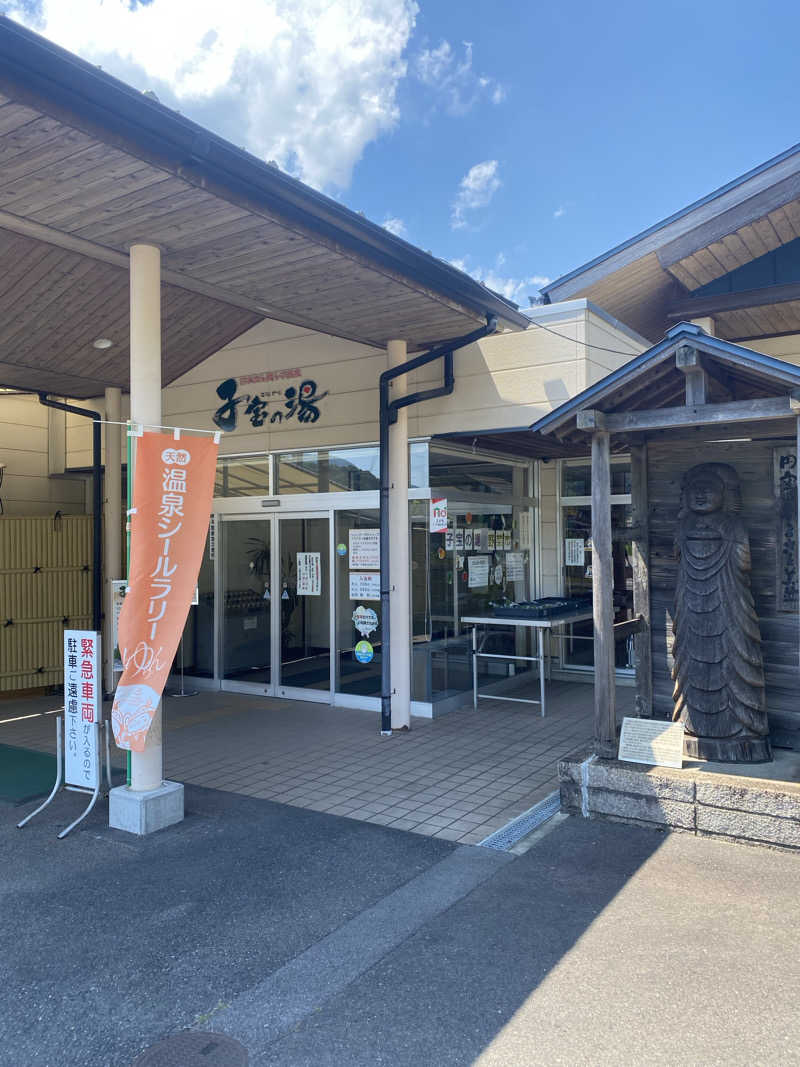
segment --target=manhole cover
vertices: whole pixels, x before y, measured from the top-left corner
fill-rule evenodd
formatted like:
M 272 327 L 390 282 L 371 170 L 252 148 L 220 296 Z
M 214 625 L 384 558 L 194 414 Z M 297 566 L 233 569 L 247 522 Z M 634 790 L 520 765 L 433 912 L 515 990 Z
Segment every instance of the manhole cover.
M 231 1037 L 220 1033 L 187 1031 L 168 1038 L 145 1050 L 134 1062 L 132 1067 L 247 1067 L 249 1058 L 246 1048 Z

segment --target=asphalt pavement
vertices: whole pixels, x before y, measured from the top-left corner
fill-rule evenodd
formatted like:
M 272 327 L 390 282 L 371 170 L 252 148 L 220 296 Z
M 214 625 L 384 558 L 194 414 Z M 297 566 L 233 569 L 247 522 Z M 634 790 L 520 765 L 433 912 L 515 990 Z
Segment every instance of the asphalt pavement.
M 797 1008 L 800 856 L 613 824 L 558 817 L 519 857 L 242 796 L 189 787 L 185 822 L 142 840 L 108 829 L 102 810 L 64 842 L 54 838 L 82 801 L 66 795 L 21 832 L 13 825 L 27 809 L 0 803 L 0 1064 L 4 1067 L 129 1067 L 140 1053 L 170 1036 L 190 1029 L 228 1034 L 247 1047 L 251 1064 L 321 1067 L 570 1064 L 799 1064 Z

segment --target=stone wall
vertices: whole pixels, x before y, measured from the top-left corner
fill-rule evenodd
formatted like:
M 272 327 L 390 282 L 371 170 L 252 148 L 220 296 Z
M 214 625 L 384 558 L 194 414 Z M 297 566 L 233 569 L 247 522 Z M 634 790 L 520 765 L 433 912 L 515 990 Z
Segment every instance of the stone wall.
M 800 784 L 714 773 L 705 770 L 656 768 L 610 760 L 595 760 L 583 767 L 592 750 L 578 751 L 558 762 L 562 812 L 581 816 L 584 805 L 590 817 L 649 826 L 654 829 L 673 830 L 800 851 Z

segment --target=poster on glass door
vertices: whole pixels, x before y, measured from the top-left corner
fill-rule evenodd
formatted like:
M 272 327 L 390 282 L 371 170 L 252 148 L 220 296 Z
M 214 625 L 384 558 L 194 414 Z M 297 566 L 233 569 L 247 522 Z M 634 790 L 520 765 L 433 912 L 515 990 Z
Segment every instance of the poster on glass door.
M 381 597 L 380 584 L 380 574 L 376 572 L 361 572 L 349 571 L 349 599 L 356 600 L 379 601 Z
M 353 569 L 380 569 L 380 528 L 369 528 L 367 529 L 350 529 L 349 534 L 349 549 L 350 555 L 349 566 Z
M 321 592 L 321 552 L 298 552 L 296 556 L 297 564 L 297 596 L 319 596 Z

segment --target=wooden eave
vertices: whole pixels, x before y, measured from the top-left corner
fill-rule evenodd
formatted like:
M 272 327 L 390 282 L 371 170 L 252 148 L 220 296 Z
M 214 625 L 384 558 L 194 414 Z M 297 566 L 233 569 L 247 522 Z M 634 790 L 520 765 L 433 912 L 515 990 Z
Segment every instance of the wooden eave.
M 483 431 L 434 435 L 432 441 L 441 441 L 467 448 L 483 453 L 495 454 L 517 460 L 545 460 L 584 456 L 587 450 L 585 442 L 565 444 L 552 435 L 533 434 L 527 426 L 510 429 L 503 428 Z
M 692 292 L 800 236 L 800 144 L 785 152 L 582 267 L 547 286 L 543 291 L 550 302 L 585 297 L 654 341 L 676 320 L 676 306 L 683 311 Z M 729 339 L 745 339 L 800 331 L 799 310 L 769 299 L 738 314 L 718 310 L 710 297 L 705 311 L 697 310 L 693 316 L 714 315 L 717 335 Z
M 95 396 L 104 386 L 128 384 L 127 251 L 134 242 L 154 243 L 161 248 L 164 288 L 164 383 L 168 383 L 265 317 L 377 347 L 394 338 L 405 339 L 413 352 L 465 335 L 496 314 L 503 329 L 524 329 L 528 321 L 512 304 L 465 275 L 239 149 L 7 19 L 0 17 L 0 338 L 0 384 L 58 392 L 77 397 Z M 116 343 L 103 354 L 92 348 L 92 341 L 103 335 Z

